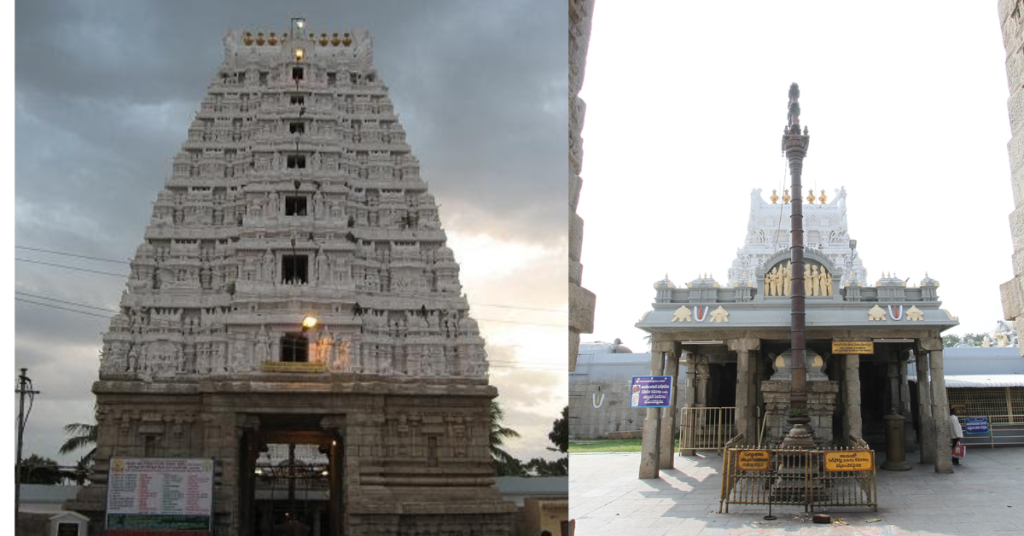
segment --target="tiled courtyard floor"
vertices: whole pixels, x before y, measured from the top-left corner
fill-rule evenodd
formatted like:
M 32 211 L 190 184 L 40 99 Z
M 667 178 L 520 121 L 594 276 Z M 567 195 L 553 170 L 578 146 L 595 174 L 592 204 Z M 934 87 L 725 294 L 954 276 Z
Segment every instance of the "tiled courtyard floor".
M 640 460 L 640 453 L 570 455 L 570 517 L 576 520 L 575 534 L 579 536 L 621 535 L 638 536 L 672 536 L 679 535 L 724 536 L 783 534 L 789 536 L 822 535 L 901 535 L 1024 534 L 1024 448 L 976 449 L 968 451 L 968 457 L 953 475 L 936 474 L 930 465 L 920 465 L 917 452 L 907 455 L 914 468 L 906 472 L 878 471 L 879 508 L 877 513 L 870 508 L 816 509 L 816 513 L 830 513 L 833 521 L 841 517 L 847 524 L 815 525 L 804 514 L 803 507 L 772 507 L 777 521 L 762 521 L 768 507 L 731 505 L 729 514 L 718 514 L 719 507 L 721 458 L 712 451 L 702 452 L 700 457 L 675 457 L 675 469 L 662 471 L 660 480 L 641 480 L 637 478 Z M 885 460 L 883 452 L 878 454 L 879 463 Z

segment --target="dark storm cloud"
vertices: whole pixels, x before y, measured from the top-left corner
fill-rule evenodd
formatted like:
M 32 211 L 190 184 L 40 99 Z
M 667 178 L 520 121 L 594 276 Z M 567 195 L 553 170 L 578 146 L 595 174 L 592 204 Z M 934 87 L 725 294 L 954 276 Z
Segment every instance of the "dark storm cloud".
M 285 31 L 291 16 L 305 16 L 315 32 L 363 28 L 374 32 L 374 63 L 387 84 L 414 153 L 421 159 L 422 175 L 442 206 L 442 220 L 457 222 L 460 232 L 482 231 L 514 241 L 557 243 L 565 240 L 566 175 L 566 12 L 563 5 L 542 1 L 479 2 L 474 0 L 329 2 L 19 0 L 15 5 L 16 244 L 121 259 L 131 256 L 142 239 L 156 195 L 171 171 L 171 161 L 186 137 L 188 127 L 223 57 L 222 37 L 229 27 Z M 37 401 L 30 452 L 55 457 L 63 423 L 88 419 L 93 404 L 89 388 L 97 369 L 96 352 L 107 323 L 104 319 L 17 302 L 17 367 L 28 367 L 37 387 L 47 393 Z M 115 308 L 125 280 L 18 262 L 16 290 L 77 302 Z M 88 262 L 18 249 L 16 256 L 121 273 L 128 266 Z
M 227 2 L 59 2 L 17 2 L 16 67 L 19 197 L 37 195 L 36 177 L 51 185 L 73 175 L 80 185 L 110 191 L 137 184 L 125 199 L 144 209 L 170 170 L 170 161 L 185 137 L 187 126 L 222 57 L 221 37 L 228 28 L 286 29 L 289 16 L 306 15 L 313 31 L 360 27 L 374 31 L 376 65 L 389 87 L 415 153 L 421 158 L 425 176 L 441 203 L 489 214 L 494 221 L 475 224 L 522 227 L 524 236 L 551 236 L 553 229 L 564 235 L 565 151 L 566 40 L 563 34 L 566 13 L 545 2 L 369 2 L 363 5 Z M 71 142 L 61 146 L 63 166 L 53 168 L 54 160 L 20 162 L 35 155 L 53 156 L 52 139 Z M 87 191 L 74 191 L 75 201 L 97 208 L 104 200 Z M 20 132 L 28 116 L 35 122 L 36 134 Z M 76 173 L 62 173 L 60 167 L 73 167 Z

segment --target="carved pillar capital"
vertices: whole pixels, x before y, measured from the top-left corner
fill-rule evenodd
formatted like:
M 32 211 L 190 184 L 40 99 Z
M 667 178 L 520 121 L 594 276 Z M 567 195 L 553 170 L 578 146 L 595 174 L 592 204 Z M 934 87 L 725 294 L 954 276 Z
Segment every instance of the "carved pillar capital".
M 943 339 L 935 337 L 937 338 L 927 338 L 917 339 L 915 342 L 915 353 L 921 353 L 924 351 L 941 351 L 944 347 L 942 340 Z
M 730 351 L 736 351 L 734 352 L 756 350 L 760 349 L 760 339 L 756 338 L 742 338 L 738 339 L 728 339 L 726 342 Z

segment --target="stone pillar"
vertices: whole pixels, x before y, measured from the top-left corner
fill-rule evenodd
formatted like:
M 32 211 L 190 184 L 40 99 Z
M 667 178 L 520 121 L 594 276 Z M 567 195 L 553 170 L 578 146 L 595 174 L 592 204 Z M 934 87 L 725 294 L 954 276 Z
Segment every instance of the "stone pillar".
M 887 373 L 889 397 L 888 403 L 884 413 L 887 415 L 894 411 L 898 411 L 901 406 L 900 401 L 899 369 L 898 364 L 898 354 L 894 353 L 890 353 L 887 365 Z
M 914 429 L 914 422 L 913 413 L 911 409 L 911 402 L 908 378 L 908 363 L 909 357 L 908 353 L 901 352 L 899 364 L 900 400 L 901 402 L 900 411 L 904 419 L 904 432 L 905 436 L 904 441 L 906 452 L 917 452 L 917 444 Z
M 676 421 L 675 417 L 677 412 L 675 408 L 677 392 L 673 387 L 668 408 L 663 408 L 659 436 L 659 469 L 673 469 L 674 439 L 677 434 Z M 674 377 L 671 383 L 675 384 L 679 366 L 679 353 L 673 349 L 668 349 L 665 353 L 666 357 L 664 374 Z
M 935 464 L 936 450 L 935 425 L 932 413 L 928 362 L 929 357 L 927 352 L 916 351 L 917 390 L 918 396 L 918 411 L 920 423 L 920 435 L 919 440 L 921 447 L 921 454 L 920 459 L 921 463 Z
M 696 375 L 697 368 L 696 363 L 703 357 L 696 354 L 689 353 L 687 359 L 687 386 L 685 403 L 685 407 L 690 408 L 696 407 L 697 378 Z M 679 451 L 681 456 L 695 456 L 695 450 L 691 449 L 684 449 Z M 691 430 L 694 424 L 692 414 L 684 423 L 684 431 L 688 426 Z
M 697 384 L 696 407 L 707 407 L 707 394 L 708 384 L 710 377 L 709 360 L 707 356 L 702 356 L 696 364 L 697 372 Z
M 644 427 L 642 437 L 642 450 L 639 479 L 652 479 L 659 478 L 659 456 L 660 418 L 659 408 L 647 408 L 647 416 L 644 422 Z M 659 351 L 652 351 L 651 364 L 651 375 L 661 375 L 663 371 L 663 354 Z
M 934 465 L 936 473 L 953 473 L 952 461 L 950 453 L 951 447 L 949 437 L 949 411 L 943 370 L 944 366 L 942 339 L 936 337 L 918 341 L 921 348 L 929 353 L 931 387 L 932 415 L 934 419 L 936 457 Z
M 859 377 L 859 368 L 860 356 L 855 354 L 845 355 L 845 365 L 843 387 L 843 399 L 845 404 L 843 421 L 844 441 L 849 442 L 849 436 L 863 438 L 861 410 L 861 387 Z
M 568 368 L 570 372 L 575 370 L 580 337 L 580 333 L 592 333 L 596 296 L 582 286 L 582 273 L 581 254 L 583 234 L 583 220 L 576 213 L 582 182 L 581 178 L 583 155 L 581 134 L 584 124 L 585 104 L 578 96 L 584 81 L 585 65 L 590 35 L 594 0 L 569 0 L 568 48 L 569 114 L 568 128 L 569 140 L 568 154 L 569 160 L 568 188 L 569 228 L 569 268 L 568 273 L 569 287 L 569 361 Z
M 755 404 L 756 396 L 753 379 L 756 360 L 756 352 L 759 348 L 760 339 L 738 339 L 728 341 L 729 350 L 737 352 L 737 379 L 735 404 L 736 408 L 736 414 L 735 418 L 736 428 L 735 432 L 744 435 L 743 445 L 754 445 L 757 441 Z

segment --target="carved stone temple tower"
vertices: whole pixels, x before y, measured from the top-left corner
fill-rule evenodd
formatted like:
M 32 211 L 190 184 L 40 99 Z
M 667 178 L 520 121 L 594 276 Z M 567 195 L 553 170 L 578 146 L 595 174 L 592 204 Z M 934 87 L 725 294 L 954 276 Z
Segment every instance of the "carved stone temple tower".
M 230 31 L 224 39 L 224 56 L 153 209 L 152 220 L 132 262 L 131 277 L 106 334 L 96 393 L 99 431 L 95 483 L 68 505 L 93 517 L 92 534 L 101 534 L 109 457 L 211 458 L 215 461 L 214 534 L 223 535 L 270 534 L 288 520 L 305 524 L 313 535 L 509 534 L 514 504 L 502 502 L 494 483 L 489 451 L 489 402 L 498 392 L 488 384 L 484 343 L 459 284 L 459 270 L 440 224 L 437 205 L 429 193 L 372 58 L 372 36 L 366 31 L 306 35 L 302 19 L 294 19 L 289 33 Z

